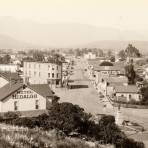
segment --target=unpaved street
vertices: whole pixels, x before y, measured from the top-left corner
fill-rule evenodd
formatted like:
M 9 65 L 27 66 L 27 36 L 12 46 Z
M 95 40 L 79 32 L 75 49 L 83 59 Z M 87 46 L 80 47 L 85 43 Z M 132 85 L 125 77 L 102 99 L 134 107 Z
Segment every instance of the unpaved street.
M 110 102 L 104 98 L 103 99 L 99 98 L 99 96 L 96 91 L 91 82 L 87 77 L 85 70 L 84 72 L 85 64 L 83 61 L 78 60 L 80 61 L 77 61 L 75 66 L 74 67 L 74 74 L 69 78 L 75 82 L 72 83 L 79 85 L 84 85 L 89 87 L 87 88 L 77 88 L 73 89 L 59 88 L 55 90 L 56 96 L 57 94 L 60 98 L 60 102 L 71 102 L 71 103 L 79 105 L 79 106 L 84 108 L 85 110 L 86 111 L 93 114 L 107 114 L 114 115 L 116 110 L 117 109 L 112 107 L 114 106 L 111 106 Z M 147 131 L 143 133 L 137 133 L 136 135 L 130 136 L 138 140 L 141 140 L 148 144 L 148 140 L 147 142 L 148 136 L 148 110 L 146 109 L 141 109 L 125 108 L 121 108 L 121 109 L 123 116 L 124 119 L 127 120 L 133 121 L 140 124 L 141 126 L 142 124 Z M 106 103 L 107 107 L 103 107 Z

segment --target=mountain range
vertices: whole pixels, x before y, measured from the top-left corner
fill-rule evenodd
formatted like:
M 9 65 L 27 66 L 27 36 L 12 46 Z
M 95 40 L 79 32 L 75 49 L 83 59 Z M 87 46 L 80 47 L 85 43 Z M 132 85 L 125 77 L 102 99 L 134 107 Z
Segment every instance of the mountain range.
M 47 48 L 53 47 L 58 48 L 71 48 L 84 47 L 91 48 L 114 49 L 122 49 L 126 48 L 127 44 L 131 42 L 135 46 L 143 51 L 146 51 L 148 46 L 148 31 L 143 31 L 123 30 L 111 28 L 99 27 L 91 25 L 86 24 L 72 23 L 41 23 L 34 21 L 26 19 L 18 19 L 11 17 L 0 17 L 0 48 L 18 48 L 16 49 L 25 48 L 42 48 L 40 47 Z

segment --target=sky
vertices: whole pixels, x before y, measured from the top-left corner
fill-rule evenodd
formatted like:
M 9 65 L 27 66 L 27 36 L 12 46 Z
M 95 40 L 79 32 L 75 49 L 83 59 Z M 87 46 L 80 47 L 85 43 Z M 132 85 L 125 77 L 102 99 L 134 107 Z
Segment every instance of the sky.
M 15 17 L 21 19 L 27 19 L 37 21 L 41 23 L 71 23 L 90 24 L 96 26 L 106 27 L 111 28 L 118 28 L 122 30 L 147 30 L 148 22 L 148 0 L 0 0 L 0 16 L 10 16 Z

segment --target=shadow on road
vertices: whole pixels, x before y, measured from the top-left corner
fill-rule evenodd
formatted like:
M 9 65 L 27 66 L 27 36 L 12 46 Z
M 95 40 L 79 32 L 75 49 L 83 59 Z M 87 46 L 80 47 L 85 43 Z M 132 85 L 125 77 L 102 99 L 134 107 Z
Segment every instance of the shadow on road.
M 69 83 L 73 83 L 75 81 L 73 80 L 68 80 Z
M 72 84 L 74 85 L 69 85 L 69 89 L 77 89 L 84 88 L 88 88 L 88 85 L 78 85 Z

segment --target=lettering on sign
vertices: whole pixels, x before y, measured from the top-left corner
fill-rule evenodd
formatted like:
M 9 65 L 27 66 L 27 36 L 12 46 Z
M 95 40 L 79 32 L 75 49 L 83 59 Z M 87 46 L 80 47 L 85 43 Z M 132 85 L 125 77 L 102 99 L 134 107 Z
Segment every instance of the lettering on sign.
M 31 91 L 18 91 L 16 94 L 12 95 L 12 99 L 22 99 L 33 98 L 37 98 L 37 94 L 35 94 Z

